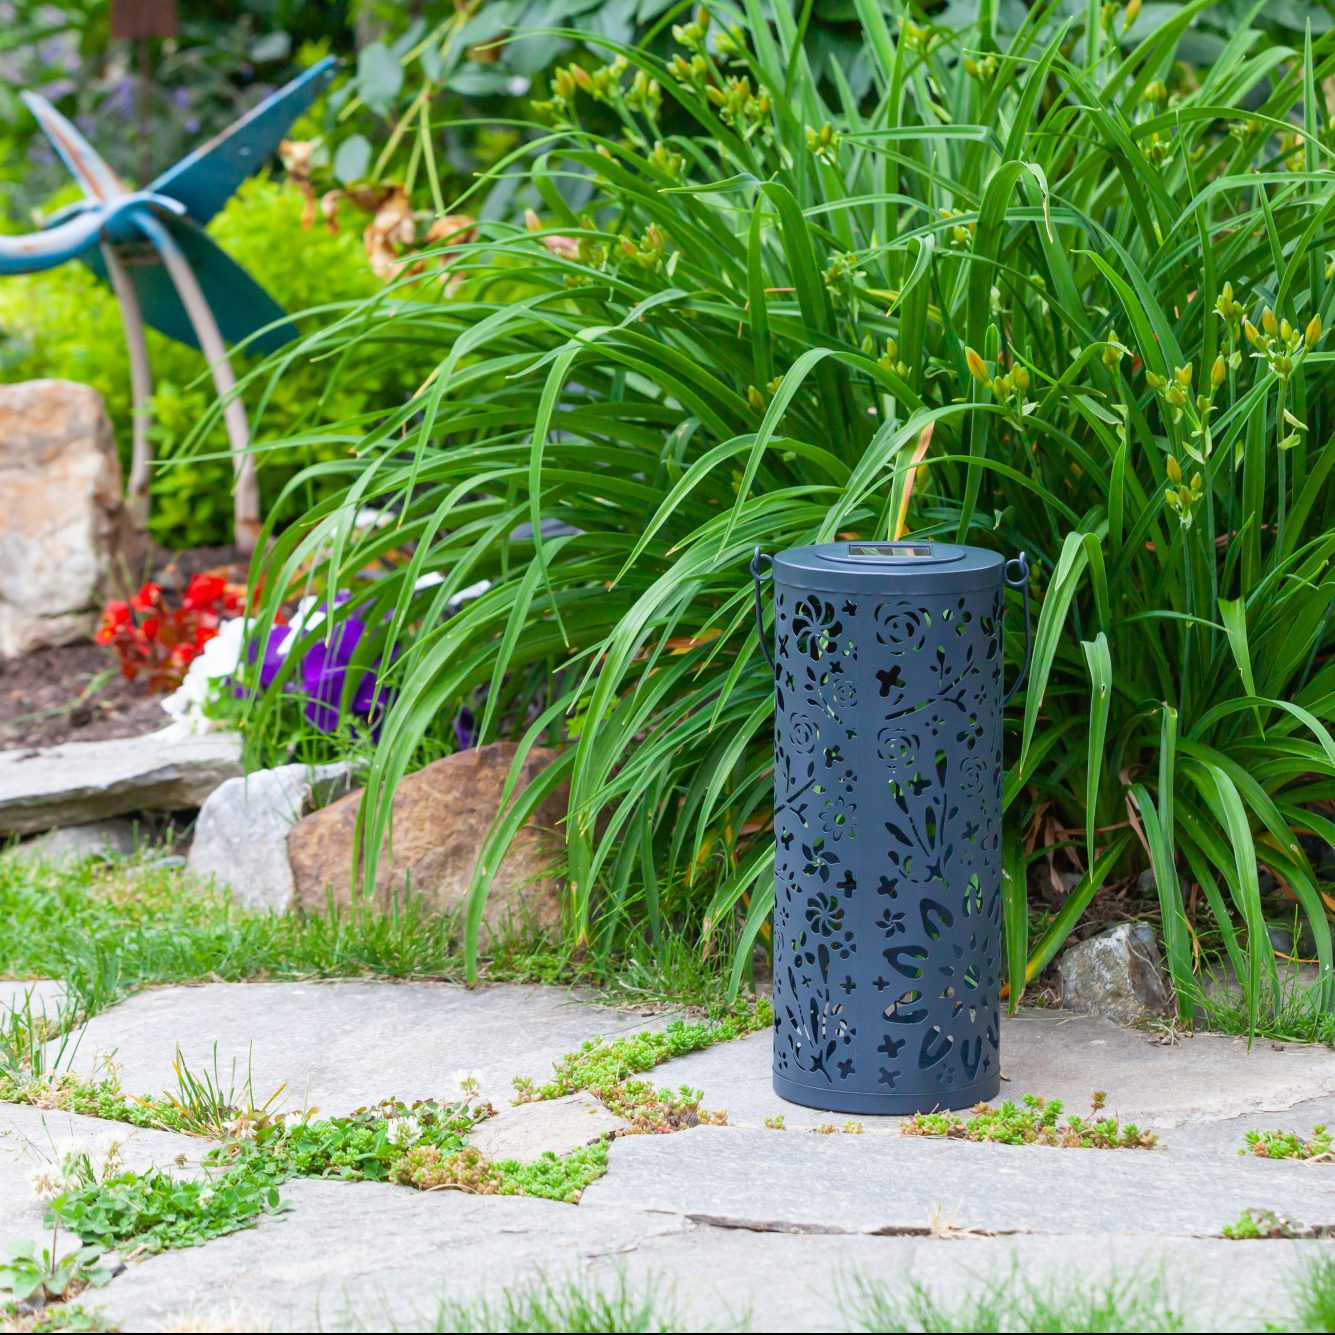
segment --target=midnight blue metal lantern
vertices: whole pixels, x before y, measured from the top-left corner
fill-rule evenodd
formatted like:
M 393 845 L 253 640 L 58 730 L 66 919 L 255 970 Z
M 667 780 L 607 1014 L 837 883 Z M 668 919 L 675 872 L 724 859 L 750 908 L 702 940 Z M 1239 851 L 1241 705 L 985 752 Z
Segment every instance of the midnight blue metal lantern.
M 998 1094 L 1000 1077 L 1002 709 L 1024 675 L 1003 695 L 1004 585 L 1024 588 L 1028 656 L 1027 562 L 972 547 L 902 541 L 830 543 L 787 550 L 772 558 L 774 621 L 772 658 L 761 615 L 762 554 L 754 558 L 758 628 L 775 673 L 774 1089 L 788 1101 L 833 1111 L 888 1115 L 967 1106 Z

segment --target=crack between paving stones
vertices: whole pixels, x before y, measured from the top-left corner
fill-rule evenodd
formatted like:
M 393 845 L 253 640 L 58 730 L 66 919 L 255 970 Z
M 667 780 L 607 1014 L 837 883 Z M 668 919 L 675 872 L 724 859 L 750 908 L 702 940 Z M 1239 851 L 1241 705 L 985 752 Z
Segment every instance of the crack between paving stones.
M 1019 1228 L 1011 1229 L 934 1229 L 929 1226 L 885 1225 L 870 1229 L 850 1229 L 832 1225 L 783 1219 L 767 1220 L 703 1213 L 689 1213 L 685 1216 L 689 1222 L 698 1226 L 762 1233 L 807 1235 L 940 1238 L 944 1240 L 967 1237 L 998 1237 L 1028 1234 L 1031 1230 Z

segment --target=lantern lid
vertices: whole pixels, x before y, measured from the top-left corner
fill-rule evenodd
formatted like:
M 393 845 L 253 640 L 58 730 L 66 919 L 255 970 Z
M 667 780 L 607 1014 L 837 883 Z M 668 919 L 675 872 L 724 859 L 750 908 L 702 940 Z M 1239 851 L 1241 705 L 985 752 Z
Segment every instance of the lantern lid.
M 1000 554 L 982 548 L 921 540 L 905 539 L 893 541 L 845 541 L 790 548 L 774 555 L 775 578 L 784 584 L 827 591 L 901 589 L 967 590 L 993 588 L 1002 584 L 1004 559 Z

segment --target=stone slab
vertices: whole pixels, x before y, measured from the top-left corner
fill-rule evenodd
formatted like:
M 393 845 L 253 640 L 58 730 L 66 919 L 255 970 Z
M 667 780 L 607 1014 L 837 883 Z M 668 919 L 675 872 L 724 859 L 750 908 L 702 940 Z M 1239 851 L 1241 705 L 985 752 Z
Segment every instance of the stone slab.
M 142 737 L 67 743 L 53 747 L 0 751 L 0 833 L 31 833 L 62 825 L 78 824 L 136 811 L 197 808 L 218 785 L 241 774 L 239 737 L 228 731 L 183 736 L 168 728 Z
M 514 1160 L 530 1162 L 549 1152 L 561 1155 L 591 1144 L 628 1126 L 626 1120 L 612 1113 L 596 1098 L 585 1091 L 560 1098 L 500 1108 L 497 1115 L 480 1124 L 470 1137 L 469 1143 L 493 1161 Z
M 1172 1155 L 1169 1151 L 1102 1151 L 980 1144 L 905 1136 L 828 1135 L 701 1126 L 686 1135 L 620 1138 L 612 1145 L 609 1174 L 585 1191 L 587 1204 L 650 1209 L 709 1223 L 723 1222 L 775 1231 L 869 1233 L 930 1229 L 944 1221 L 958 1229 L 990 1232 L 1145 1234 L 1215 1236 L 1246 1207 L 1270 1208 L 1310 1225 L 1335 1225 L 1335 1173 L 1310 1165 Z
M 55 1019 L 65 999 L 65 985 L 60 980 L 42 979 L 0 979 L 0 1019 L 9 1011 L 29 1007 L 33 1016 Z
M 1212 1120 L 1200 1119 L 1185 1121 L 1158 1131 L 1161 1146 L 1177 1155 L 1188 1154 L 1224 1155 L 1235 1159 L 1246 1144 L 1245 1138 L 1247 1131 L 1281 1129 L 1309 1136 L 1315 1126 L 1335 1127 L 1335 1097 L 1330 1095 L 1297 1103 L 1281 1111 L 1252 1111 L 1236 1117 Z
M 305 1181 L 284 1186 L 289 1212 L 199 1248 L 159 1255 L 132 1266 L 89 1303 L 119 1328 L 138 1331 L 205 1329 L 271 1330 L 468 1329 L 441 1320 L 441 1304 L 459 1303 L 476 1317 L 487 1303 L 495 1320 L 502 1292 L 527 1285 L 577 1283 L 582 1289 L 656 1294 L 655 1312 L 668 1323 L 648 1329 L 734 1329 L 816 1331 L 850 1328 L 860 1281 L 904 1290 L 917 1283 L 949 1311 L 962 1310 L 977 1287 L 1023 1282 L 1042 1291 L 1073 1286 L 1072 1256 L 1079 1256 L 1078 1288 L 1087 1292 L 1115 1278 L 1165 1276 L 1170 1303 L 1183 1317 L 1182 1329 L 1254 1330 L 1287 1313 L 1287 1285 L 1319 1244 L 1295 1242 L 1238 1243 L 1185 1239 L 1103 1237 L 932 1238 L 786 1235 L 702 1226 L 634 1210 L 571 1207 L 535 1200 L 425 1193 L 369 1184 Z
M 457 1073 L 470 1071 L 480 1077 L 481 1093 L 500 1109 L 513 1097 L 512 1078 L 548 1079 L 554 1061 L 590 1038 L 661 1027 L 667 1018 L 593 1005 L 568 989 L 542 986 L 464 987 L 445 984 L 341 981 L 324 983 L 222 983 L 193 987 L 172 986 L 143 992 L 93 1018 L 80 1034 L 80 1051 L 115 1051 L 126 1092 L 141 1094 L 176 1088 L 171 1065 L 178 1045 L 191 1069 L 214 1071 L 214 1052 L 223 1082 L 243 1086 L 250 1068 L 255 1096 L 262 1102 L 284 1084 L 281 1106 L 316 1106 L 327 1114 L 346 1113 L 389 1096 L 405 1099 L 457 1097 Z
M 633 1292 L 655 1285 L 676 1295 L 681 1330 L 730 1329 L 815 1331 L 919 1329 L 912 1320 L 858 1322 L 860 1294 L 874 1286 L 902 1301 L 916 1288 L 925 1292 L 947 1318 L 937 1329 L 989 1329 L 971 1319 L 979 1293 L 1069 1294 L 1094 1299 L 1109 1286 L 1162 1280 L 1167 1306 L 1182 1317 L 1182 1330 L 1255 1331 L 1291 1311 L 1288 1287 L 1321 1244 L 1309 1242 L 1238 1243 L 1215 1240 L 1111 1237 L 1097 1234 L 1065 1237 L 937 1238 L 788 1235 L 699 1227 L 650 1239 L 628 1254 L 591 1271 L 606 1278 L 615 1263 Z M 1010 1329 L 1056 1329 L 1040 1324 Z
M 190 1172 L 198 1169 L 200 1157 L 209 1147 L 209 1143 L 172 1133 L 140 1129 L 76 1114 L 0 1102 L 0 1247 L 42 1234 L 46 1206 L 33 1196 L 29 1180 L 30 1171 L 53 1158 L 57 1144 L 72 1139 L 94 1145 L 111 1134 L 123 1140 L 122 1160 L 126 1167 L 141 1173 L 155 1167 Z
M 1203 1033 L 1164 1042 L 1159 1034 L 1126 1028 L 1099 1017 L 1035 1010 L 1003 1019 L 1001 1048 L 1003 1081 L 1000 1099 L 1017 1100 L 1029 1093 L 1063 1100 L 1070 1112 L 1084 1116 L 1096 1089 L 1108 1093 L 1108 1111 L 1156 1129 L 1237 1117 L 1262 1119 L 1255 1125 L 1275 1125 L 1274 1116 L 1303 1102 L 1335 1095 L 1335 1051 L 1318 1045 L 1255 1043 L 1249 1052 L 1245 1039 Z M 760 1033 L 678 1058 L 658 1068 L 654 1080 L 669 1087 L 684 1084 L 704 1090 L 704 1107 L 727 1109 L 730 1125 L 761 1127 L 767 1118 L 782 1114 L 788 1128 L 812 1127 L 826 1121 L 841 1126 L 847 1117 L 789 1104 L 774 1094 L 770 1084 L 771 1034 Z M 867 1132 L 897 1132 L 903 1118 L 863 1117 Z
M 284 1184 L 282 1194 L 293 1206 L 288 1212 L 198 1248 L 162 1254 L 132 1266 L 97 1295 L 95 1305 L 117 1328 L 139 1332 L 178 1330 L 450 1329 L 433 1323 L 442 1297 L 465 1300 L 484 1290 L 494 1299 L 504 1286 L 557 1274 L 630 1251 L 646 1239 L 685 1228 L 684 1222 L 634 1211 L 583 1209 L 545 1200 L 429 1192 L 376 1184 L 305 1180 Z

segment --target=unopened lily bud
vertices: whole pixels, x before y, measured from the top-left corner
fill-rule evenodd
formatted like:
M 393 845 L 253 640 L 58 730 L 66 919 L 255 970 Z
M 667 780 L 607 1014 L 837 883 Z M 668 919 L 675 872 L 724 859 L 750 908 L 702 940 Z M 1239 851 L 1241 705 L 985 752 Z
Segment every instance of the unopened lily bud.
M 1210 378 L 1212 387 L 1217 390 L 1223 383 L 1226 377 L 1227 368 L 1225 359 L 1222 354 L 1217 356 L 1212 366 Z
M 1178 384 L 1185 388 L 1191 386 L 1193 375 L 1193 366 L 1189 363 L 1186 365 L 1176 368 L 1174 372 L 1174 378 Z
M 1304 344 L 1308 350 L 1313 349 L 1319 341 L 1322 333 L 1322 323 L 1320 315 L 1315 315 L 1307 324 L 1304 334 Z
M 1166 464 L 1166 474 L 1170 482 L 1175 486 L 1180 485 L 1183 477 L 1180 465 L 1178 461 L 1175 457 L 1170 455 L 1167 459 Z
M 1134 24 L 1139 15 L 1141 8 L 1141 0 L 1128 0 L 1125 12 L 1123 27 L 1124 32 L 1130 29 Z
M 753 385 L 749 385 L 747 391 L 747 399 L 749 406 L 758 411 L 763 410 L 765 403 L 764 399 L 759 390 Z
M 1290 342 L 1293 337 L 1293 330 L 1289 320 L 1285 319 L 1280 322 L 1279 333 L 1280 337 L 1286 344 Z
M 971 348 L 966 348 L 966 361 L 969 371 L 978 382 L 989 385 L 991 379 L 985 363 L 979 354 Z
M 1151 389 L 1157 392 L 1162 392 L 1167 386 L 1167 380 L 1163 377 L 1152 371 L 1146 370 L 1146 380 Z
M 1250 344 L 1259 350 L 1261 347 L 1261 335 L 1255 326 L 1251 323 L 1249 319 L 1244 319 L 1243 329 L 1245 336 Z
M 1278 323 L 1276 317 L 1271 309 L 1267 305 L 1262 312 L 1262 328 L 1267 336 L 1274 337 L 1278 332 Z
M 1021 365 L 1017 365 L 1014 369 L 1012 376 L 1016 388 L 1023 394 L 1029 387 L 1031 378 L 1029 373 L 1025 367 Z

